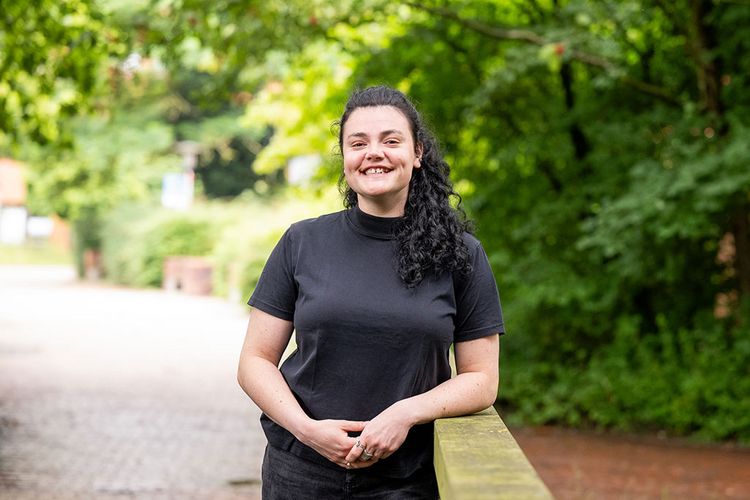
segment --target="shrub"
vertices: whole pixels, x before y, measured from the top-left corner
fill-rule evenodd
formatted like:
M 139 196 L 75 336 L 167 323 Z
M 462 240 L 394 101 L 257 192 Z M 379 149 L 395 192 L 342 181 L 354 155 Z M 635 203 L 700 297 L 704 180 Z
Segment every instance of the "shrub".
M 708 440 L 735 440 L 750 444 L 750 330 L 738 331 L 735 325 L 724 325 L 711 318 L 706 318 L 698 329 L 669 332 L 662 321 L 658 331 L 647 335 L 640 332 L 638 320 L 620 321 L 611 343 L 597 350 L 588 363 L 530 362 L 518 354 L 505 358 L 503 385 L 500 395 L 501 403 L 508 405 L 513 421 L 521 420 L 537 424 L 589 425 L 624 430 L 658 430 L 677 435 L 689 435 Z
M 112 212 L 105 219 L 102 235 L 102 250 L 105 272 L 108 279 L 118 283 L 133 286 L 160 286 L 162 281 L 164 258 L 171 255 L 208 255 L 213 247 L 217 230 L 208 214 L 202 211 L 188 212 L 175 212 L 147 206 L 124 206 Z
M 340 208 L 339 196 L 306 195 L 291 189 L 273 199 L 262 199 L 250 193 L 231 202 L 198 203 L 188 212 L 177 212 L 148 205 L 123 205 L 109 213 L 104 222 L 102 232 L 102 246 L 103 262 L 107 278 L 114 282 L 131 286 L 161 286 L 164 258 L 171 255 L 187 255 L 208 256 L 213 264 L 213 280 L 214 294 L 245 301 L 256 284 L 268 256 L 283 232 L 292 222 Z

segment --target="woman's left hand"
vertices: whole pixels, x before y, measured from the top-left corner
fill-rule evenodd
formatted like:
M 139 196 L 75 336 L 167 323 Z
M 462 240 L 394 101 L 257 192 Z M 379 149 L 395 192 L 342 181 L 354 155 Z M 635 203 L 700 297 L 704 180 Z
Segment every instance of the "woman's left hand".
M 356 443 L 345 459 L 348 462 L 363 461 L 363 456 L 366 452 L 372 455 L 372 460 L 386 458 L 395 452 L 404 442 L 410 429 L 413 424 L 402 402 L 392 405 L 368 422 L 358 439 L 359 447 Z

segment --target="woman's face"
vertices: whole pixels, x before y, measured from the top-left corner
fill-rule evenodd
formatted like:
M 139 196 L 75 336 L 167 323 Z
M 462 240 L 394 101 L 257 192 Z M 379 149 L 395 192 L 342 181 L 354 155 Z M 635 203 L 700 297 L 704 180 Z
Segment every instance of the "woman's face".
M 342 137 L 343 141 L 342 148 L 344 163 L 344 172 L 348 185 L 358 194 L 358 204 L 362 210 L 372 215 L 385 216 L 398 216 L 403 215 L 413 168 L 420 168 L 420 158 L 416 151 L 411 129 L 408 120 L 398 109 L 391 106 L 361 107 L 352 112 L 344 125 Z

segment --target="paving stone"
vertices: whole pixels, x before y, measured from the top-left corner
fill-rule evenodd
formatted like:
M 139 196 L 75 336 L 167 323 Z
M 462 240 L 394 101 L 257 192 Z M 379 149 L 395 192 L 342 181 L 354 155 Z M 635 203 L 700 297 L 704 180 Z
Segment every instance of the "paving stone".
M 0 267 L 0 499 L 16 500 L 37 499 L 259 499 L 259 474 L 265 440 L 258 421 L 259 411 L 236 384 L 236 367 L 247 319 L 247 310 L 217 298 L 190 296 L 153 290 L 134 290 L 76 282 L 71 269 L 56 267 Z

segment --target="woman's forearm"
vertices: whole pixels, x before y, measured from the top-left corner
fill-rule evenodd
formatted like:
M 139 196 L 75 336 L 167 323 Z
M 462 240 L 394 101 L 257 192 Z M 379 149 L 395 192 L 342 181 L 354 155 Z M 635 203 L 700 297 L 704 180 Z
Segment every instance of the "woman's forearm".
M 294 396 L 279 370 L 273 363 L 259 356 L 247 356 L 242 362 L 238 370 L 238 381 L 243 390 L 268 417 L 300 439 L 305 432 L 311 420 L 303 410 Z
M 466 372 L 446 381 L 427 392 L 397 402 L 393 406 L 406 414 L 409 421 L 412 425 L 427 423 L 439 418 L 449 417 L 469 414 L 485 409 L 493 404 L 497 396 L 498 381 L 497 376 L 483 372 Z

